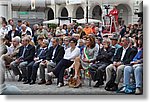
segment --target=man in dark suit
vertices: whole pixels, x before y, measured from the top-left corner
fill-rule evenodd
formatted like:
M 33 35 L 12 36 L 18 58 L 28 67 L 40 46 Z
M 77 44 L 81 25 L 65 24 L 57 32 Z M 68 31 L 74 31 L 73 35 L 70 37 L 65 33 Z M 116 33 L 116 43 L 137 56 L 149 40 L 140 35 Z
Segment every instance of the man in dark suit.
M 93 80 L 96 81 L 97 81 L 97 82 L 94 87 L 99 87 L 99 86 L 104 84 L 104 77 L 103 79 L 106 67 L 110 64 L 112 64 L 112 59 L 114 55 L 115 51 L 115 48 L 111 47 L 110 44 L 110 39 L 104 39 L 103 42 L 103 48 L 100 49 L 97 57 L 96 58 L 96 63 L 91 65 L 90 70 L 91 75 Z
M 40 48 L 36 51 L 36 55 L 35 56 L 34 61 L 32 61 L 32 62 L 28 64 L 27 69 L 27 81 L 23 84 L 31 84 L 29 85 L 35 84 L 36 79 L 37 75 L 37 71 L 39 67 L 40 62 L 44 61 L 45 59 L 46 61 L 46 55 L 48 52 L 48 47 L 49 43 L 47 39 L 46 41 L 45 38 L 42 43 Z
M 22 78 L 24 78 L 23 81 L 26 81 L 27 79 L 27 71 L 26 67 L 28 64 L 29 63 L 33 61 L 35 53 L 35 47 L 29 44 L 30 39 L 28 37 L 24 37 L 22 40 L 22 45 L 19 49 L 19 53 L 17 55 L 17 59 L 10 64 L 10 68 L 12 69 L 15 75 L 19 75 L 19 80 L 17 81 L 22 81 Z M 19 67 L 21 69 L 21 73 L 19 69 Z
M 120 81 L 120 79 L 121 79 L 123 75 L 123 71 L 125 66 L 126 65 L 130 64 L 130 60 L 131 62 L 134 57 L 136 53 L 134 52 L 136 51 L 131 48 L 129 42 L 130 44 L 130 39 L 127 37 L 122 37 L 121 41 L 122 47 L 118 49 L 116 54 L 113 59 L 113 64 L 110 64 L 110 65 L 106 67 L 106 79 L 107 77 L 106 82 L 108 82 L 111 78 L 112 70 L 114 69 L 116 72 L 116 78 L 115 83 L 118 85 Z
M 47 73 L 51 72 L 63 57 L 65 52 L 63 47 L 60 45 L 59 44 L 59 39 L 57 38 L 53 38 L 51 39 L 52 43 L 53 46 L 49 48 L 48 52 L 46 56 L 46 60 L 42 61 L 39 66 L 40 70 L 40 75 L 41 81 L 38 83 L 39 85 L 42 84 L 50 85 L 52 84 L 51 77 L 49 76 L 47 76 L 47 82 L 46 82 L 45 77 L 45 67 L 47 67 Z
M 16 30 L 16 26 L 14 26 L 13 25 L 12 30 L 10 30 L 6 36 L 9 41 L 12 41 L 12 37 L 13 38 L 17 36 L 19 36 L 21 39 L 21 35 L 20 35 L 18 30 Z

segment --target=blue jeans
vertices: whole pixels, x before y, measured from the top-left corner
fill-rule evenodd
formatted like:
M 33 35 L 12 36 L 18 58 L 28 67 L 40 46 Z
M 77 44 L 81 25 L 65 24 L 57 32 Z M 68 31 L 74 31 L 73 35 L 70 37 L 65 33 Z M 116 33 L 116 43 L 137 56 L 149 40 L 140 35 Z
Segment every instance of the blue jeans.
M 133 72 L 135 78 L 136 86 L 137 87 L 142 87 L 142 83 L 143 79 L 142 81 L 143 76 L 142 78 L 143 73 L 142 75 L 143 71 L 143 66 L 139 64 L 139 65 L 130 66 L 126 66 L 124 70 L 124 86 L 129 85 L 130 85 L 130 76 Z

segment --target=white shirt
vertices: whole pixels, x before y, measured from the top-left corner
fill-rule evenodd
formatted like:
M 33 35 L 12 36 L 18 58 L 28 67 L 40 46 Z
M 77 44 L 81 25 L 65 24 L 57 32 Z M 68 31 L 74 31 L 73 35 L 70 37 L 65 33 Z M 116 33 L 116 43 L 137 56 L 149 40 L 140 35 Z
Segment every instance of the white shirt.
M 66 30 L 64 29 L 61 30 L 62 35 L 66 34 Z
M 121 61 L 122 61 L 125 55 L 126 51 L 129 47 L 125 48 L 123 46 L 122 56 L 121 57 Z
M 65 53 L 64 58 L 65 59 L 69 60 L 74 61 L 74 59 L 80 55 L 80 50 L 77 46 L 71 53 L 71 47 L 67 49 L 66 49 Z
M 32 37 L 32 29 L 29 27 L 26 28 L 31 34 Z
M 9 33 L 7 32 L 10 31 L 8 27 L 6 26 L 7 27 L 2 27 L 0 30 L 1 34 L 4 36 Z
M 58 46 L 56 46 L 53 51 L 52 58 L 53 60 L 54 58 L 54 57 L 56 50 Z
M 6 26 L 9 28 L 9 31 L 12 30 L 12 26 L 10 25 Z

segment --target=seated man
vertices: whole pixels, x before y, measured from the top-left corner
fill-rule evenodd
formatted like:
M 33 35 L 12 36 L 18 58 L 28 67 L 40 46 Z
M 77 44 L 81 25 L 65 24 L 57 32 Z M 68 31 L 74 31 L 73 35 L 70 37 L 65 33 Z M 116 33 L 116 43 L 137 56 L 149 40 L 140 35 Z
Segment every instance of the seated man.
M 6 49 L 9 51 L 7 53 L 2 55 L 2 57 L 5 62 L 5 64 L 6 66 L 10 64 L 10 63 L 16 59 L 17 54 L 19 51 L 20 45 L 21 47 L 20 41 L 20 37 L 16 36 L 15 38 L 12 38 L 12 45 Z
M 122 37 L 121 41 L 122 45 L 122 47 L 118 49 L 116 54 L 113 59 L 113 64 L 110 64 L 110 65 L 106 67 L 106 82 L 108 82 L 111 78 L 113 68 L 115 71 L 116 69 L 116 78 L 115 83 L 118 85 L 120 81 L 121 77 L 122 79 L 123 74 L 123 70 L 125 66 L 125 65 L 130 64 L 131 59 L 132 60 L 135 55 L 134 53 L 133 55 L 134 50 L 129 46 L 130 40 L 128 37 Z
M 60 45 L 59 44 L 59 39 L 57 38 L 53 38 L 51 39 L 52 43 L 52 47 L 50 47 L 46 56 L 46 60 L 42 61 L 39 66 L 40 70 L 40 77 L 41 81 L 38 83 L 39 85 L 42 84 L 50 85 L 52 84 L 51 77 L 47 76 L 47 82 L 46 82 L 45 77 L 45 69 L 47 66 L 47 73 L 51 72 L 63 57 L 65 52 L 63 47 Z
M 27 69 L 28 67 L 27 74 L 28 72 L 27 76 L 28 74 L 27 78 L 28 80 L 23 84 L 31 84 L 29 85 L 35 84 L 36 79 L 37 75 L 37 71 L 39 67 L 40 62 L 41 62 L 46 59 L 46 55 L 48 52 L 48 48 L 49 42 L 47 40 L 43 40 L 43 42 L 41 46 L 37 51 L 35 57 L 33 62 L 32 60 L 32 62 L 28 64 Z
M 99 87 L 99 86 L 104 84 L 103 80 L 104 81 L 103 77 L 105 70 L 108 65 L 112 63 L 112 58 L 115 52 L 115 48 L 111 47 L 110 44 L 110 40 L 108 39 L 104 39 L 103 42 L 103 48 L 100 49 L 97 57 L 96 58 L 96 63 L 91 65 L 90 72 L 93 80 L 96 81 L 97 81 L 97 82 L 94 87 Z
M 122 90 L 119 91 L 124 92 L 127 87 L 128 86 L 132 85 L 130 83 L 130 74 L 131 74 L 133 73 L 135 78 L 136 88 L 135 94 L 142 94 L 142 87 L 143 81 L 142 83 L 143 68 L 143 39 L 141 36 L 138 40 L 138 46 L 139 44 L 138 52 L 134 58 L 130 63 L 130 66 L 126 66 L 124 69 L 124 84 Z
M 23 82 L 24 81 L 28 80 L 27 79 L 27 71 L 26 67 L 29 63 L 33 61 L 35 53 L 35 47 L 29 44 L 30 39 L 28 37 L 24 37 L 22 40 L 22 45 L 19 49 L 19 52 L 17 56 L 17 59 L 10 64 L 10 67 L 13 71 L 15 75 L 19 75 L 19 80 L 17 81 L 22 81 L 22 78 L 24 78 Z M 19 69 L 19 68 L 21 68 L 21 73 Z

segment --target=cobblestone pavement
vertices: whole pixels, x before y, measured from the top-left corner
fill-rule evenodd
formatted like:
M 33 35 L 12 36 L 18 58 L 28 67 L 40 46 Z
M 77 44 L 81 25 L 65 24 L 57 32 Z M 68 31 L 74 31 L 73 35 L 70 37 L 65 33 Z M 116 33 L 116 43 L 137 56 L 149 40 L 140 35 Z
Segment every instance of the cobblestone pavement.
M 85 95 L 120 95 L 120 93 L 112 92 L 105 91 L 104 86 L 102 86 L 98 88 L 94 88 L 93 86 L 95 83 L 96 82 L 92 82 L 92 86 L 90 88 L 88 84 L 89 82 L 86 78 L 84 81 L 84 85 L 83 83 L 82 87 L 78 88 L 70 88 L 67 86 L 66 86 L 59 88 L 56 86 L 56 80 L 53 81 L 55 82 L 51 85 L 45 86 L 47 85 L 38 85 L 37 83 L 33 85 L 23 84 L 23 82 L 17 82 L 17 78 L 16 76 L 15 80 L 11 80 L 13 79 L 9 76 L 8 78 L 6 75 L 6 83 L 7 85 L 11 85 L 16 86 L 21 90 L 22 94 L 27 94 L 25 95 L 29 94 L 42 95 L 42 94 L 51 95 L 51 94 L 58 95 L 82 95 L 80 94 Z

